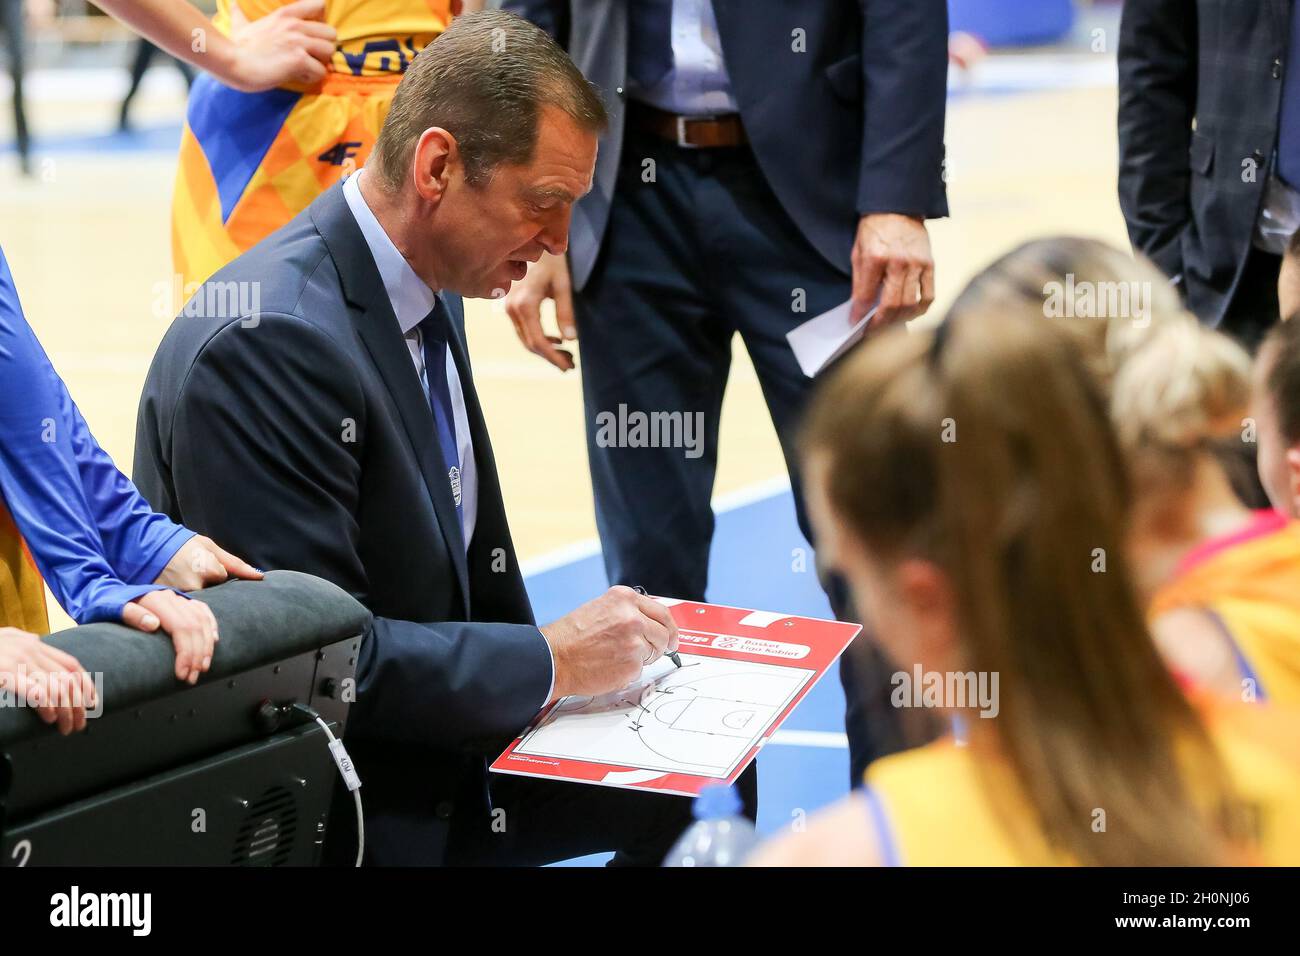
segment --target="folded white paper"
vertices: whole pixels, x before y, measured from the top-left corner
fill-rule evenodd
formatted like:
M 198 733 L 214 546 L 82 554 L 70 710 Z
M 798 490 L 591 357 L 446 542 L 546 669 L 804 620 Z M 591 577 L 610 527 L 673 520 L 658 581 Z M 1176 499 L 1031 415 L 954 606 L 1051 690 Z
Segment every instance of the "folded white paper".
M 804 374 L 812 378 L 855 345 L 863 336 L 869 323 L 876 313 L 876 307 L 871 308 L 866 315 L 855 324 L 850 325 L 849 320 L 851 301 L 846 302 L 803 323 L 787 333 L 786 337 Z

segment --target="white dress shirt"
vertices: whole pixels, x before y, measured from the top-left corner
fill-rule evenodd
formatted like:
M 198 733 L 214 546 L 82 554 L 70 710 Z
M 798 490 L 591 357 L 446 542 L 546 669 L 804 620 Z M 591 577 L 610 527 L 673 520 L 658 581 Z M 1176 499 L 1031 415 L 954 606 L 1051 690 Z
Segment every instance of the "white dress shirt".
M 673 67 L 652 88 L 645 90 L 629 84 L 629 97 L 663 110 L 687 116 L 722 115 L 738 111 L 724 60 L 714 11 L 710 0 L 673 0 L 671 16 L 671 41 L 673 53 Z
M 348 177 L 343 186 L 343 195 L 360 228 L 374 259 L 427 400 L 429 395 L 421 332 L 417 327 L 434 308 L 436 294 L 415 272 L 385 232 L 362 196 L 358 182 L 362 172 Z M 449 343 L 446 356 L 446 374 L 451 399 L 460 466 L 464 543 L 468 551 L 476 522 L 478 483 L 471 436 L 462 387 Z M 444 309 L 446 320 L 451 323 L 450 314 Z

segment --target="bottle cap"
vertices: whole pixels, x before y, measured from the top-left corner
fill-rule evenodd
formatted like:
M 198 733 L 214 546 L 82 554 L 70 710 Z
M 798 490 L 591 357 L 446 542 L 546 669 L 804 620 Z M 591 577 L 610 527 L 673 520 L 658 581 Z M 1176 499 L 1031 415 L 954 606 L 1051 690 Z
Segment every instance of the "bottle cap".
M 718 819 L 739 815 L 743 809 L 743 803 L 735 787 L 730 785 L 712 784 L 703 788 L 696 800 L 693 810 L 694 817 L 701 820 Z

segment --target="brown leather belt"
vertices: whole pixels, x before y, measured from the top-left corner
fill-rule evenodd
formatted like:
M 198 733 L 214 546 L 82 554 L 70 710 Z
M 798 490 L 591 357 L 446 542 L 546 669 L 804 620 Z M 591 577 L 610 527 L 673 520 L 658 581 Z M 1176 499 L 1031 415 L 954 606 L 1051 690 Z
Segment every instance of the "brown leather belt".
M 749 142 L 738 114 L 729 114 L 713 117 L 690 117 L 664 111 L 651 106 L 633 101 L 629 105 L 627 114 L 629 122 L 637 128 L 684 148 L 720 148 L 741 146 Z

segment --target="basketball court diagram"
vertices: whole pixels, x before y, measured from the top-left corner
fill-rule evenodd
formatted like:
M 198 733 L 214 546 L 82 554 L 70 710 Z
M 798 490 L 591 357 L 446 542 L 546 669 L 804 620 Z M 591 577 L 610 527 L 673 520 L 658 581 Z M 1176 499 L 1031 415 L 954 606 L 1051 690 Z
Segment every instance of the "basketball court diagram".
M 567 697 L 560 701 L 516 746 L 516 754 L 600 763 L 724 779 L 735 769 L 817 672 L 813 670 L 681 653 L 682 668 L 664 660 L 645 670 L 639 680 L 621 691 L 599 697 Z

